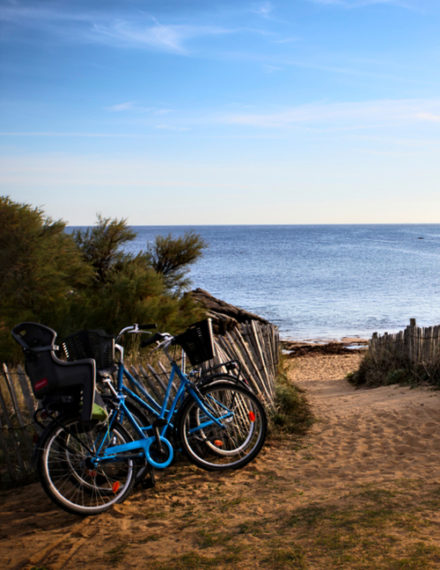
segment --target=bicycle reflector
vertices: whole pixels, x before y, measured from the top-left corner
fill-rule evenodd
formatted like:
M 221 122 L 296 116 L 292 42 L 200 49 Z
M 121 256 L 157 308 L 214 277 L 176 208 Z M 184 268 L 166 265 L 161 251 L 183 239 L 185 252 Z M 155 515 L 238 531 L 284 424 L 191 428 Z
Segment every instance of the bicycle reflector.
M 49 383 L 47 378 L 42 378 L 34 384 L 34 390 L 37 391 L 47 387 Z
M 248 415 L 250 422 L 255 422 L 256 418 L 255 413 L 253 411 L 249 411 L 248 414 Z

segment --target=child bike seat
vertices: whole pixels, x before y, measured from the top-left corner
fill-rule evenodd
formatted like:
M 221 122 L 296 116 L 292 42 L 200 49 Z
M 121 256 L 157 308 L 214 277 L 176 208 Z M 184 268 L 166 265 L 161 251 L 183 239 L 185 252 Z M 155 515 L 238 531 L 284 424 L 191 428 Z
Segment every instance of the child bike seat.
M 66 362 L 58 358 L 55 353 L 58 348 L 55 344 L 57 333 L 52 329 L 42 324 L 31 322 L 24 322 L 15 326 L 12 331 L 12 336 L 22 347 L 25 357 L 25 369 L 30 379 L 35 398 L 42 399 L 49 395 L 58 393 L 62 394 L 69 393 L 77 397 L 80 416 L 83 421 L 90 421 L 94 397 L 96 377 L 96 367 L 94 359 L 84 359 L 71 362 Z

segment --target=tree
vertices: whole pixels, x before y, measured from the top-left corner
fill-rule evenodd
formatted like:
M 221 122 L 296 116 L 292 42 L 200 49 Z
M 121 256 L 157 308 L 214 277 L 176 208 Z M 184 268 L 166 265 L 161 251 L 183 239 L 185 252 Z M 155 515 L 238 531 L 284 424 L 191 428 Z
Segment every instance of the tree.
M 185 276 L 188 264 L 193 263 L 200 254 L 204 244 L 196 234 L 189 234 L 182 238 L 158 238 L 154 247 L 150 251 L 140 252 L 136 255 L 124 251 L 123 246 L 137 235 L 128 227 L 125 220 L 114 220 L 99 216 L 95 227 L 72 234 L 67 233 L 65 223 L 47 218 L 41 209 L 14 202 L 7 197 L 0 197 L 0 323 L 0 360 L 13 361 L 20 353 L 10 334 L 10 328 L 22 321 L 37 321 L 52 327 L 61 337 L 83 328 L 102 328 L 113 334 L 131 323 L 154 322 L 163 330 L 178 333 L 203 316 L 203 310 L 188 296 L 184 295 Z
M 186 232 L 183 237 L 177 238 L 173 238 L 170 234 L 166 236 L 158 236 L 153 245 L 147 249 L 147 259 L 156 272 L 163 275 L 165 284 L 169 290 L 181 292 L 186 288 L 189 282 L 185 275 L 189 272 L 188 266 L 195 262 L 200 256 L 206 244 L 198 234 L 192 231 Z
M 107 218 L 97 215 L 97 225 L 84 231 L 79 230 L 74 232 L 73 236 L 86 262 L 92 265 L 95 271 L 95 277 L 97 281 L 103 283 L 109 280 L 110 275 L 115 268 L 117 264 L 123 262 L 127 257 L 120 249 L 125 243 L 135 238 L 136 234 L 128 227 L 125 219 L 120 220 Z
M 44 215 L 42 210 L 26 204 L 15 203 L 8 197 L 1 196 L 0 202 L 0 357 L 9 360 L 10 351 L 15 352 L 16 345 L 12 342 L 9 329 L 20 321 L 37 320 L 55 328 L 60 327 L 68 322 L 81 290 L 90 283 L 92 276 L 92 269 L 83 259 L 72 237 L 65 232 L 65 224 L 61 221 L 53 221 Z
M 198 258 L 205 244 L 198 235 L 191 232 L 180 238 L 158 236 L 152 246 L 136 255 L 124 252 L 123 246 L 137 235 L 127 227 L 126 220 L 113 220 L 98 216 L 97 225 L 91 229 L 75 232 L 74 238 L 86 261 L 93 266 L 95 273 L 94 287 L 89 292 L 87 303 L 87 315 L 83 315 L 85 326 L 96 326 L 97 322 L 101 327 L 114 332 L 132 322 L 156 322 L 160 328 L 173 332 L 181 332 L 192 322 L 201 318 L 203 314 L 199 306 L 183 294 L 188 281 L 185 277 L 187 266 Z

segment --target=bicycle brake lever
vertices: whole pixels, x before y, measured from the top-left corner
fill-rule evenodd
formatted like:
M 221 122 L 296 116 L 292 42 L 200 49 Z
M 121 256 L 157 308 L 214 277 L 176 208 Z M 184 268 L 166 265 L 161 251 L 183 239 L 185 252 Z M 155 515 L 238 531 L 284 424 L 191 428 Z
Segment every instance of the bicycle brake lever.
M 160 333 L 156 333 L 149 338 L 145 340 L 141 341 L 141 345 L 140 345 L 142 348 L 161 340 L 162 340 L 163 337 L 162 336 Z

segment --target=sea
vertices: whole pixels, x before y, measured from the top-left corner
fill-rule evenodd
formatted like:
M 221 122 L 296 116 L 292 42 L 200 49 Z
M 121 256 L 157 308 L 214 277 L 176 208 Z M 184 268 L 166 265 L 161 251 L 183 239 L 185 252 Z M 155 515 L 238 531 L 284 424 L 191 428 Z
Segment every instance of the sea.
M 157 235 L 183 236 L 188 230 L 199 234 L 207 244 L 201 257 L 190 269 L 191 288 L 201 288 L 218 298 L 264 317 L 278 327 L 282 338 L 288 340 L 336 340 L 346 337 L 369 338 L 373 333 L 396 332 L 406 327 L 410 318 L 415 318 L 419 327 L 440 324 L 440 224 L 426 225 L 405 224 L 401 225 L 302 225 L 132 226 L 137 237 L 126 246 L 126 251 L 137 253 L 152 243 Z

